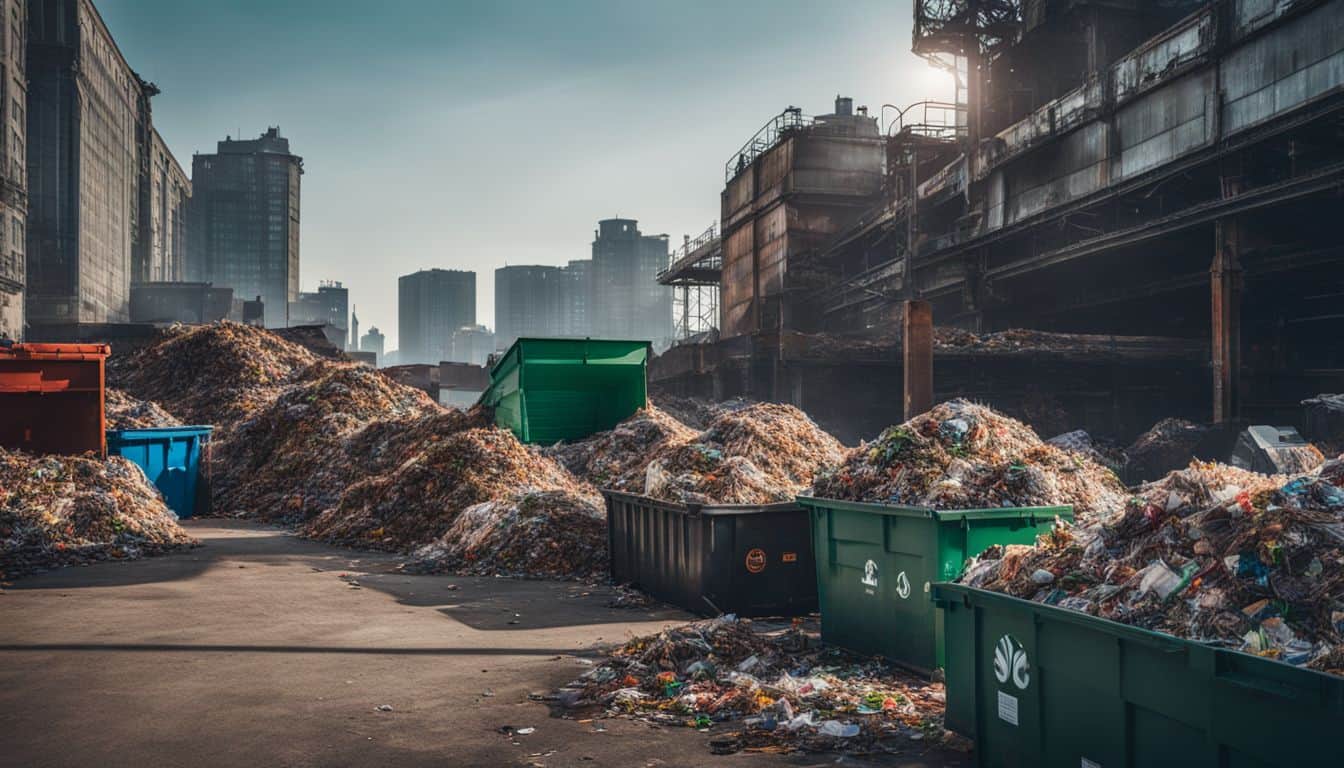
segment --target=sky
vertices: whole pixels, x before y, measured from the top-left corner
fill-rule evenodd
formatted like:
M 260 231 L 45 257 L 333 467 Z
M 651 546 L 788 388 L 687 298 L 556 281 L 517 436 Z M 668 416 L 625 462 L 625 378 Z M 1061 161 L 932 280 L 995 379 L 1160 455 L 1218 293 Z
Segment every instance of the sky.
M 211 152 L 224 136 L 252 138 L 277 125 L 304 161 L 300 229 L 302 290 L 315 290 L 319 280 L 340 280 L 349 288 L 363 331 L 375 325 L 387 335 L 387 350 L 396 349 L 396 278 L 416 270 L 436 267 L 477 271 L 477 321 L 493 327 L 493 270 L 506 264 L 559 264 L 589 257 L 597 220 L 617 216 L 637 219 L 644 234 L 668 234 L 675 248 L 684 234 L 697 235 L 717 220 L 724 162 L 774 115 L 794 104 L 808 114 L 831 113 L 836 94 L 851 96 L 876 115 L 881 105 L 952 98 L 952 78 L 910 53 L 910 0 L 811 1 L 495 0 L 476 2 L 429 0 L 95 0 L 130 66 L 163 90 L 153 101 L 154 123 L 188 173 L 194 152 Z

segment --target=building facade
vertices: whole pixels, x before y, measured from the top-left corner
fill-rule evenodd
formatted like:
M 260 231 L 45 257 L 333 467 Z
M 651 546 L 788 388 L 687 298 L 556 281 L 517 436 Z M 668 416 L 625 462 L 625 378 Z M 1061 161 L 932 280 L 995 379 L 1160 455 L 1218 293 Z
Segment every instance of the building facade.
M 367 333 L 362 336 L 359 343 L 359 350 L 365 352 L 372 352 L 376 354 L 375 365 L 384 357 L 385 336 L 379 330 L 376 326 L 372 326 Z
M 261 296 L 266 308 L 266 327 L 283 327 L 287 324 L 286 309 L 299 295 L 299 271 L 300 181 L 303 170 L 302 158 L 291 153 L 289 141 L 273 126 L 255 140 L 235 140 L 229 137 L 217 144 L 217 153 L 193 156 L 191 222 L 192 247 L 189 277 L 234 288 L 236 294 L 245 297 Z
M 233 318 L 235 302 L 232 289 L 225 287 L 215 287 L 208 283 L 178 282 L 136 282 L 131 285 L 130 300 L 130 321 L 136 323 L 207 323 L 228 318 L 241 320 L 241 305 L 238 318 Z
M 489 357 L 495 350 L 495 334 L 482 324 L 458 329 L 453 335 L 451 354 L 447 361 L 459 363 L 468 363 L 479 366 L 485 365 Z
M 497 349 L 507 349 L 519 337 L 583 337 L 591 335 L 592 273 L 590 260 L 574 260 L 563 267 L 543 265 L 508 266 L 496 270 L 495 291 L 496 330 L 495 341 Z
M 424 363 L 436 365 L 451 356 L 453 335 L 460 327 L 476 325 L 476 274 L 469 271 L 430 269 L 399 277 L 398 302 L 399 365 Z
M 0 338 L 22 339 L 24 328 L 24 292 L 26 277 L 27 165 L 27 81 L 26 70 L 27 0 L 0 0 Z
M 348 325 L 349 309 L 348 290 L 338 281 L 323 281 L 316 292 L 300 292 L 296 300 L 289 304 L 288 321 L 289 326 L 306 325 L 326 325 L 332 329 L 328 334 L 331 341 L 344 351 L 349 343 Z
M 133 252 L 140 228 L 142 160 L 148 151 L 148 101 L 157 90 L 140 80 L 123 56 L 90 0 L 30 0 L 28 18 L 28 185 L 26 309 L 29 324 L 123 322 L 129 318 L 129 293 L 135 270 Z M 14 46 L 12 30 L 7 46 Z
M 188 207 L 192 191 L 191 181 L 156 129 L 150 126 L 148 151 L 143 162 L 145 174 L 141 181 L 139 218 L 140 232 L 133 254 L 133 282 L 171 282 L 185 280 Z
M 668 241 L 666 235 L 646 236 L 639 231 L 636 219 L 608 219 L 599 222 L 592 248 L 592 294 L 590 312 L 593 337 L 648 340 L 658 347 L 668 344 L 673 334 L 672 290 L 657 283 L 658 273 L 668 265 Z

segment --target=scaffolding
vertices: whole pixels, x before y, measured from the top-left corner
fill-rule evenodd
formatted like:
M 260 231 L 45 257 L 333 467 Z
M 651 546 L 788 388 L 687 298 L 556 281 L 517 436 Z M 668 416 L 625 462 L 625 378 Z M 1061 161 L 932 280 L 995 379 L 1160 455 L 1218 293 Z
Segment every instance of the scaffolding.
M 674 291 L 674 312 L 675 338 L 682 341 L 715 331 L 718 326 L 719 289 L 722 269 L 722 243 L 716 224 L 712 224 L 708 229 L 693 239 L 685 235 L 683 245 L 672 254 L 669 266 L 660 272 L 657 279 L 660 284 L 672 287 Z

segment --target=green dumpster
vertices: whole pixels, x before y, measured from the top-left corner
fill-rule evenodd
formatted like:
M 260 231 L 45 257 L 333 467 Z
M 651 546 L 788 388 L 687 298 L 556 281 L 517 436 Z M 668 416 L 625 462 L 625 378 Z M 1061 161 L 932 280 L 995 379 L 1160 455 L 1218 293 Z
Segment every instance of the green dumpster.
M 1338 739 L 1344 728 L 1344 679 L 1232 650 L 1218 648 L 1068 610 L 961 585 L 940 583 L 933 586 L 934 599 L 944 617 L 947 649 L 946 684 L 948 727 L 974 739 L 980 767 L 1077 766 L 1092 768 L 1131 766 L 1174 766 L 1204 768 L 1287 766 L 1340 766 L 1344 761 Z
M 547 444 L 567 440 L 578 440 L 612 427 L 646 405 L 648 341 L 519 338 L 491 369 L 491 382 L 479 401 L 495 410 L 495 423 L 512 431 L 522 442 Z
M 1071 506 L 1008 508 L 943 511 L 906 506 L 800 497 L 797 501 L 810 511 L 821 617 L 822 640 L 857 652 L 884 656 L 889 660 L 925 674 L 944 666 L 941 617 L 931 601 L 930 584 L 959 577 L 967 559 L 996 544 L 1029 544 L 1052 527 L 1057 517 L 1072 520 Z

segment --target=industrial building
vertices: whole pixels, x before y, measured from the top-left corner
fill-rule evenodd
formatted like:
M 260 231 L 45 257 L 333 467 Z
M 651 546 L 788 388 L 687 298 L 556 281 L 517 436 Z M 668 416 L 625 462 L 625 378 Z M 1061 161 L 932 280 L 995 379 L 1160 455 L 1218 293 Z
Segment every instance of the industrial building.
M 592 262 L 588 260 L 573 260 L 565 266 L 530 265 L 506 266 L 495 270 L 495 349 L 507 349 L 519 337 L 584 337 L 592 334 L 590 313 L 593 300 Z
M 22 339 L 24 329 L 24 290 L 26 279 L 26 236 L 28 201 L 27 168 L 27 97 L 28 85 L 25 41 L 28 37 L 26 0 L 0 0 L 0 338 Z
M 450 359 L 453 335 L 459 328 L 476 325 L 476 274 L 470 271 L 446 270 L 435 268 L 399 277 L 398 285 L 398 324 L 399 346 L 397 361 L 399 365 L 429 364 L 436 365 L 441 361 Z
M 288 313 L 288 326 L 309 325 L 323 325 L 329 340 L 341 350 L 347 349 L 349 344 L 349 291 L 338 281 L 321 281 L 317 292 L 300 292 L 295 300 L 290 303 Z
M 642 235 L 637 220 L 614 218 L 599 221 L 592 247 L 592 297 L 588 314 L 593 338 L 646 340 L 652 342 L 657 350 L 670 344 L 673 334 L 672 290 L 657 282 L 657 276 L 667 266 L 669 253 L 667 235 Z
M 182 233 L 174 229 L 174 215 L 180 224 L 180 201 L 190 190 L 152 125 L 149 102 L 159 89 L 140 79 L 123 56 L 90 0 L 33 0 L 28 4 L 27 87 L 28 167 L 26 310 L 29 325 L 123 322 L 129 319 L 130 283 L 137 279 L 171 279 L 180 273 L 171 260 L 178 257 Z M 8 2 L 10 26 L 20 5 Z M 8 136 L 11 152 L 23 138 Z M 6 113 L 15 107 L 7 100 Z
M 303 158 L 291 153 L 288 139 L 283 137 L 277 127 L 271 127 L 257 139 L 243 140 L 229 137 L 217 143 L 216 154 L 194 154 L 192 168 L 192 198 L 190 223 L 191 253 L 188 272 L 190 278 L 233 288 L 239 296 L 260 296 L 266 308 L 266 327 L 286 327 L 286 308 L 298 298 L 300 279 L 300 182 L 303 171 Z
M 787 109 L 726 160 L 721 238 L 710 238 L 662 274 L 664 285 L 718 285 L 718 337 L 679 345 L 650 366 L 656 383 L 677 392 L 722 396 L 743 395 L 794 402 L 844 433 L 847 423 L 885 424 L 899 418 L 912 379 L 932 378 L 928 397 L 973 396 L 1024 416 L 1043 409 L 1061 414 L 1054 422 L 1129 437 L 1164 415 L 1219 422 L 1245 418 L 1294 424 L 1300 399 L 1344 385 L 1344 323 L 1337 307 L 1344 292 L 1344 250 L 1333 223 L 1344 183 L 1344 1 L 1222 0 L 1215 2 L 1037 2 L 949 3 L 916 0 L 913 50 L 958 74 L 955 101 L 925 102 L 868 117 L 841 98 L 832 114 L 813 118 Z M 911 309 L 931 313 L 932 363 L 908 362 L 904 338 Z M 1012 328 L 1056 334 L 1043 346 L 976 340 Z M 843 385 L 853 397 L 832 396 Z
M 134 323 L 207 323 L 228 318 L 241 321 L 241 301 L 235 301 L 233 290 L 227 287 L 216 287 L 209 283 L 193 282 L 139 282 L 131 284 L 130 305 L 130 321 Z

